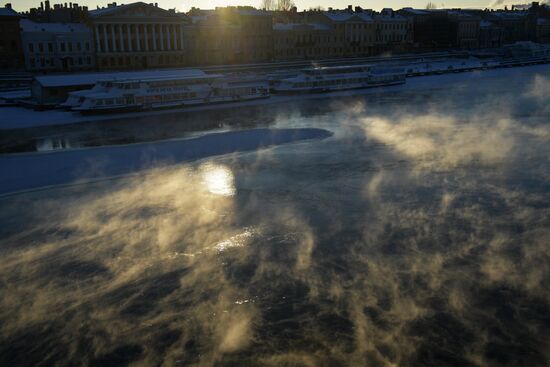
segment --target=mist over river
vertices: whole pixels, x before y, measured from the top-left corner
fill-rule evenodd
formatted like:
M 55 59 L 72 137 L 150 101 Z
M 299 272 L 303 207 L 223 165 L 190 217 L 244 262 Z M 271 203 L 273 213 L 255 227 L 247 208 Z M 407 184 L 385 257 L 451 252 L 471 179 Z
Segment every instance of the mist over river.
M 83 147 L 81 173 L 104 179 L 75 185 L 54 186 L 0 198 L 0 366 L 126 366 L 550 366 L 550 65 L 456 75 L 451 82 L 436 82 L 421 89 L 378 89 L 376 93 L 287 103 L 113 123 L 106 134 L 107 122 L 55 128 L 65 143 L 39 146 Z M 253 129 L 317 129 L 331 132 L 253 149 L 235 149 L 191 160 L 169 159 L 162 141 Z M 108 158 L 93 159 L 93 153 L 107 146 L 142 142 L 149 144 L 135 156 L 143 163 L 133 173 L 112 178 L 104 171 Z M 45 130 L 16 131 L 19 146 L 33 147 Z M 29 160 L 44 154 L 70 154 L 74 149 L 52 153 L 25 153 Z

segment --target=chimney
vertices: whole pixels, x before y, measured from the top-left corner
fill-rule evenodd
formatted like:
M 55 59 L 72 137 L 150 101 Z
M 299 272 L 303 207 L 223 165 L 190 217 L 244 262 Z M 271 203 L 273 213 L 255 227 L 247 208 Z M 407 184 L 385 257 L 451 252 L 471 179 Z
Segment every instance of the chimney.
M 42 1 L 40 4 L 40 10 L 44 10 L 44 5 Z
M 348 11 L 351 12 L 353 11 L 353 6 L 352 5 L 348 5 L 347 8 Z
M 154 3 L 154 6 L 157 7 L 158 7 L 158 3 Z
M 10 9 L 12 9 L 12 4 L 11 3 L 7 3 L 6 5 L 5 3 L 5 8 Z
M 47 0 L 45 2 L 45 7 L 46 11 L 49 11 L 50 9 L 50 2 L 51 1 Z
M 358 13 L 362 12 L 363 9 L 359 6 L 355 6 L 355 12 Z

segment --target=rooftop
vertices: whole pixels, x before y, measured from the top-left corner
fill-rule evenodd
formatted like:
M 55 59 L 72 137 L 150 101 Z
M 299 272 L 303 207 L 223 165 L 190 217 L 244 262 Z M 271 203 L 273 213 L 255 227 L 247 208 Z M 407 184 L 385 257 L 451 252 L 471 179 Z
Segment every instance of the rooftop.
M 322 13 L 332 21 L 339 22 L 347 21 L 355 17 L 363 21 L 373 21 L 372 17 L 366 12 L 355 12 L 347 10 L 330 10 Z
M 61 23 L 37 23 L 27 19 L 22 19 L 20 22 L 20 26 L 23 32 L 39 32 L 62 33 L 88 33 L 92 31 L 89 28 L 83 24 L 73 23 L 69 23 L 65 24 Z
M 10 8 L 5 7 L 1 7 L 3 8 L 0 8 L 0 16 L 7 16 L 20 17 L 20 16 L 17 12 Z
M 313 30 L 330 30 L 330 27 L 324 24 L 314 23 L 277 23 L 273 25 L 273 30 L 278 31 L 288 31 L 304 29 Z

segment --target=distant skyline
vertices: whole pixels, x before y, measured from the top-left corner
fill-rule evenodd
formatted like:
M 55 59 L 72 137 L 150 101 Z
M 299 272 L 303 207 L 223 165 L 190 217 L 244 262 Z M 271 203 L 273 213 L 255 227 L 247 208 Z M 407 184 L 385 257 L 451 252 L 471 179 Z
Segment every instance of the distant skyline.
M 302 10 L 317 6 L 339 8 L 344 8 L 349 5 L 358 6 L 367 9 L 379 10 L 386 7 L 397 9 L 405 7 L 424 8 L 430 0 L 392 0 L 360 1 L 338 0 L 294 0 L 299 10 Z M 184 1 L 180 0 L 145 0 L 146 3 L 157 2 L 160 7 L 167 9 L 175 8 L 179 11 L 187 11 L 193 7 L 204 9 L 212 9 L 219 6 L 242 6 L 247 5 L 259 8 L 261 0 L 188 0 Z M 498 3 L 499 8 L 505 5 L 509 6 L 515 4 L 530 3 L 530 1 L 496 0 L 432 0 L 438 7 L 453 8 L 486 8 Z M 10 1 L 2 1 L 1 4 L 11 3 L 13 8 L 17 11 L 25 11 L 32 7 L 39 7 L 41 0 L 14 0 Z M 75 2 L 83 6 L 87 6 L 91 9 L 95 9 L 98 6 L 105 6 L 115 0 L 76 0 Z M 125 1 L 117 1 L 118 4 L 128 4 L 136 1 L 127 0 Z M 62 3 L 66 1 L 50 0 L 51 4 Z

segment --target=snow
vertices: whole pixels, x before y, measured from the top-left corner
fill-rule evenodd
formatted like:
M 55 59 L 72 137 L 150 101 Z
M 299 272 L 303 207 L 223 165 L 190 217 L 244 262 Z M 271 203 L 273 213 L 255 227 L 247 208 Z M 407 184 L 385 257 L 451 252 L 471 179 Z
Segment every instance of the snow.
M 92 85 L 101 80 L 126 80 L 157 79 L 163 79 L 186 77 L 200 77 L 208 75 L 201 70 L 197 69 L 173 69 L 169 70 L 158 70 L 127 72 L 114 72 L 92 73 L 72 74 L 54 75 L 36 76 L 35 80 L 44 87 L 70 86 L 83 85 Z
M 339 22 L 340 21 L 345 21 L 349 19 L 354 16 L 354 14 L 346 11 L 328 11 L 323 14 L 333 21 Z
M 87 183 L 127 175 L 165 164 L 170 164 L 224 154 L 253 150 L 296 141 L 327 138 L 333 134 L 326 130 L 309 128 L 299 129 L 256 129 L 210 134 L 196 138 L 117 146 L 110 146 L 41 153 L 19 154 L 0 156 L 0 172 L 10 172 L 0 176 L 0 197 L 10 193 L 34 190 L 58 185 Z
M 8 100 L 21 99 L 30 98 L 31 96 L 31 91 L 27 89 L 25 90 L 16 90 L 12 91 L 0 92 L 0 100 L 4 99 Z
M 267 99 L 236 102 L 225 104 L 206 105 L 158 111 L 125 113 L 111 115 L 83 116 L 74 112 L 59 110 L 44 111 L 40 112 L 19 107 L 3 107 L 0 111 L 0 130 L 5 129 L 30 128 L 40 126 L 47 126 L 95 121 L 119 120 L 141 117 L 183 114 L 193 112 L 210 110 L 233 109 L 250 106 L 289 103 L 301 100 L 329 99 L 357 95 L 363 95 L 385 93 L 393 93 L 402 91 L 430 89 L 438 86 L 445 87 L 450 83 L 460 83 L 469 78 L 490 77 L 500 76 L 522 71 L 527 68 L 536 72 L 550 73 L 550 64 L 542 65 L 523 67 L 515 69 L 497 69 L 467 73 L 435 75 L 407 78 L 407 82 L 403 85 L 328 93 L 284 96 L 280 95 L 273 95 Z M 431 71 L 425 67 L 427 63 L 419 63 L 415 71 Z M 436 62 L 427 62 L 433 66 Z M 400 64 L 393 64 L 390 66 L 397 66 Z
M 330 27 L 328 25 L 316 23 L 276 23 L 273 27 L 274 32 L 275 31 L 288 31 L 304 29 L 323 30 L 330 30 Z
M 422 15 L 429 14 L 429 12 L 425 10 L 419 9 L 407 8 L 403 8 L 403 10 L 405 10 L 410 13 L 418 15 Z
M 43 32 L 54 33 L 91 33 L 91 31 L 88 27 L 83 24 L 75 23 L 70 24 L 56 23 L 37 23 L 27 19 L 20 20 L 20 25 L 22 32 L 27 33 Z
M 324 15 L 333 21 L 337 22 L 346 21 L 354 17 L 367 22 L 373 21 L 373 18 L 367 13 L 356 13 L 345 10 L 335 10 L 331 11 L 327 11 L 323 12 Z
M 12 9 L 4 7 L 2 8 L 0 8 L 0 16 L 7 16 L 20 17 L 20 16 L 17 12 Z

